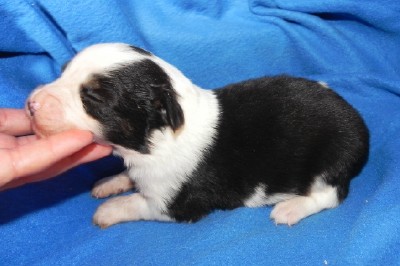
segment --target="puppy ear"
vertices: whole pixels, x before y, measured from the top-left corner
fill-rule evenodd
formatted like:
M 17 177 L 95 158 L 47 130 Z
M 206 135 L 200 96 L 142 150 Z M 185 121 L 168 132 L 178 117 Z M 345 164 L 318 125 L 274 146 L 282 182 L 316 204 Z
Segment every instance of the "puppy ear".
M 184 117 L 182 109 L 177 99 L 178 97 L 177 93 L 172 89 L 170 85 L 166 84 L 150 84 L 153 92 L 153 96 L 152 103 L 154 108 L 159 111 L 161 116 L 165 123 L 171 127 L 174 132 L 181 127 L 184 123 Z

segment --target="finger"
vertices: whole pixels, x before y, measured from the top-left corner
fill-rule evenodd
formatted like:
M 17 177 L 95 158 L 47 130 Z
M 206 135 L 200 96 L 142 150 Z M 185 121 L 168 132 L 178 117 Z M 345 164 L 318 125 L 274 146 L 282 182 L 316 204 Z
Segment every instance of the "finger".
M 0 133 L 0 149 L 11 149 L 16 147 L 17 145 L 18 147 L 18 142 L 16 137 L 8 135 L 9 134 L 4 134 Z
M 36 141 L 26 145 L 16 147 L 15 149 L 9 150 L 0 150 L 0 158 L 2 158 L 0 172 L 0 186 L 12 180 L 12 179 L 37 173 L 46 169 L 60 160 L 73 154 L 93 142 L 93 135 L 88 131 L 71 130 Z
M 35 135 L 29 135 L 25 136 L 17 137 L 11 135 L 0 133 L 0 149 L 12 149 L 17 147 L 18 146 L 25 145 L 30 143 L 39 139 L 39 137 Z
M 15 138 L 18 146 L 26 145 L 39 140 L 41 138 L 36 135 L 26 135 L 28 136 L 23 136 Z
M 72 155 L 71 158 L 72 165 L 73 167 L 78 165 L 96 160 L 102 158 L 111 154 L 112 152 L 112 148 L 111 146 L 107 146 L 101 145 L 94 143 L 92 143 L 78 152 Z
M 84 148 L 71 156 L 64 159 L 58 162 L 53 166 L 44 171 L 37 174 L 22 178 L 16 179 L 8 183 L 4 186 L 0 188 L 0 190 L 3 190 L 23 185 L 29 183 L 41 181 L 45 180 L 60 174 L 78 165 L 99 159 L 108 155 L 112 152 L 112 147 L 104 146 L 93 143 Z
M 0 107 L 0 132 L 17 136 L 32 134 L 31 123 L 24 110 L 22 109 L 5 109 L 7 108 L 1 109 Z
M 99 159 L 108 155 L 112 152 L 112 147 L 103 146 L 93 143 L 92 143 L 72 155 L 65 158 L 56 163 L 52 166 L 43 172 L 37 173 L 41 177 L 37 177 L 41 180 L 58 175 L 72 168 L 81 164 L 93 161 Z

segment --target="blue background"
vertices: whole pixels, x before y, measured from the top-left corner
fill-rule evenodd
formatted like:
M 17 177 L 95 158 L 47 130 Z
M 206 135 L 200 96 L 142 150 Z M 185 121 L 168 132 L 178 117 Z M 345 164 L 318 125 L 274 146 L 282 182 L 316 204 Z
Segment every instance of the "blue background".
M 269 219 L 271 208 L 241 208 L 231 211 L 217 211 L 196 224 L 186 224 L 151 222 L 135 222 L 117 225 L 103 231 L 91 224 L 91 218 L 97 206 L 104 200 L 91 199 L 90 190 L 96 179 L 116 173 L 123 168 L 121 161 L 111 157 L 77 168 L 51 180 L 0 193 L 0 265 L 39 264 L 44 265 L 315 265 L 399 265 L 400 236 L 400 3 L 396 0 L 373 1 L 339 0 L 223 0 L 219 1 L 193 0 L 138 0 L 114 1 L 98 0 L 44 1 L 0 0 L 0 107 L 22 107 L 29 92 L 39 85 L 53 80 L 59 75 L 61 66 L 77 52 L 92 44 L 102 42 L 126 42 L 146 49 L 176 66 L 195 83 L 205 88 L 214 88 L 249 78 L 283 73 L 325 81 L 361 112 L 371 132 L 371 151 L 368 163 L 360 175 L 353 180 L 348 198 L 340 207 L 309 217 L 293 227 L 275 226 Z

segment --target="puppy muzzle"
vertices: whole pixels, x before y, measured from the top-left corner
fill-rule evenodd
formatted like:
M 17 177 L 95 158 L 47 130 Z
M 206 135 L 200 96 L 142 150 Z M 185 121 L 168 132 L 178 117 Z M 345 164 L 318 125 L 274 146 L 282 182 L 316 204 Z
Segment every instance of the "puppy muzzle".
M 25 107 L 27 115 L 29 116 L 32 122 L 32 127 L 35 133 L 40 136 L 48 136 L 69 129 L 69 127 L 65 121 L 65 116 L 61 100 L 54 95 L 48 92 L 45 88 L 36 89 L 28 99 Z

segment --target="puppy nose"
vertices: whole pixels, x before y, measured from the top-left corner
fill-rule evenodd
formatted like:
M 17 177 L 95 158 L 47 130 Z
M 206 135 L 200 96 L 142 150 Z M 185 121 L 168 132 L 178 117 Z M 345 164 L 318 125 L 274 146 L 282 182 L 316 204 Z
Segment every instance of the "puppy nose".
M 27 104 L 27 105 L 29 112 L 30 116 L 34 116 L 34 113 L 39 109 L 40 105 L 40 104 L 35 101 L 29 100 Z

